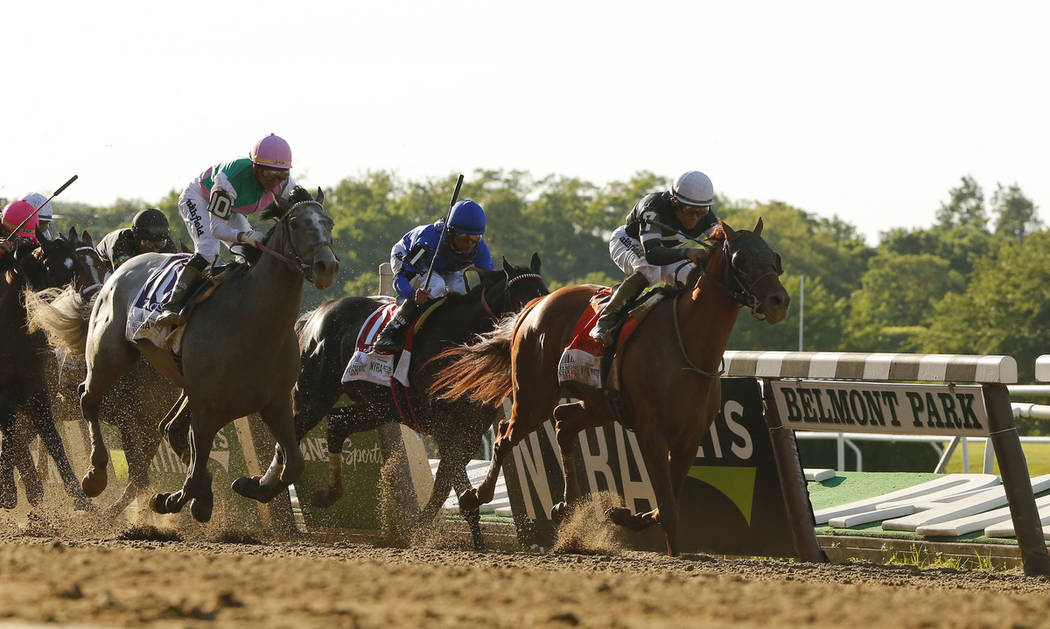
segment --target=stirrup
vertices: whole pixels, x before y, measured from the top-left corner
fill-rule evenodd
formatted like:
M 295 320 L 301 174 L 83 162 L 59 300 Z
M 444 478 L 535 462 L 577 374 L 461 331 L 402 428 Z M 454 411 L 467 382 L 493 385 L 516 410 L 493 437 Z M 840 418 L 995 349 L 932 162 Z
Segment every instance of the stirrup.
M 615 334 L 616 329 L 614 326 L 613 328 L 599 331 L 597 324 L 589 333 L 590 338 L 600 343 L 604 347 L 609 347 L 616 341 Z
M 385 330 L 381 332 L 372 347 L 372 351 L 377 353 L 394 355 L 403 350 L 406 340 L 400 329 L 398 329 L 389 334 L 384 335 Z
M 159 326 L 169 326 L 176 327 L 185 324 L 185 319 L 180 312 L 165 309 L 155 322 L 155 324 Z

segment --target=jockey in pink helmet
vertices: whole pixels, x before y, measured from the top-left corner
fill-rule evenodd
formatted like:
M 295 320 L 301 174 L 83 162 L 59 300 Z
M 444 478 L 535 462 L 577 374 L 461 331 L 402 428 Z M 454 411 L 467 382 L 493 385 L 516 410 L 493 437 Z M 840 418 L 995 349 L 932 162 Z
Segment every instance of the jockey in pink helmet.
M 193 180 L 179 197 L 178 207 L 194 245 L 194 255 L 182 270 L 158 320 L 157 325 L 178 325 L 184 322 L 180 312 L 202 278 L 202 272 L 219 258 L 221 242 L 228 246 L 255 246 L 261 243 L 264 235 L 254 230 L 246 217 L 267 208 L 278 197 L 288 201 L 295 184 L 290 175 L 292 156 L 288 142 L 271 133 L 257 142 L 248 156 L 212 165 Z
M 4 236 L 12 233 L 25 221 L 24 225 L 17 230 L 16 237 L 28 238 L 34 242 L 37 242 L 36 230 L 39 220 L 37 209 L 30 203 L 24 200 L 10 202 L 2 211 L 2 221 Z

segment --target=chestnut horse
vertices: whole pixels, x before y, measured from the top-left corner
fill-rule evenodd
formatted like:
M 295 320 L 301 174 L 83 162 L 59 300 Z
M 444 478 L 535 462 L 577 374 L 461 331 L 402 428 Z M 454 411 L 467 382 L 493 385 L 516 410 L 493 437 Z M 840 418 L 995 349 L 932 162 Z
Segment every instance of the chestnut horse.
M 773 324 L 785 319 L 790 298 L 779 280 L 780 259 L 761 238 L 762 220 L 753 231 L 735 231 L 723 224 L 725 238 L 713 250 L 691 289 L 657 303 L 620 349 L 620 398 L 615 405 L 603 391 L 583 386 L 559 386 L 557 371 L 560 356 L 588 302 L 600 287 L 592 285 L 566 286 L 527 305 L 518 316 L 488 334 L 475 345 L 454 347 L 443 354 L 456 359 L 431 387 L 441 398 L 469 397 L 477 402 L 498 405 L 510 393 L 513 403 L 511 418 L 501 422 L 490 470 L 480 486 L 460 496 L 463 508 L 491 501 L 502 462 L 515 445 L 553 415 L 565 476 L 564 500 L 552 509 L 552 520 L 560 521 L 581 496 L 572 453 L 578 431 L 619 421 L 635 431 L 657 501 L 656 510 L 635 514 L 624 508 L 611 509 L 607 514 L 615 523 L 637 531 L 662 523 L 669 556 L 679 555 L 677 536 L 678 503 L 683 481 L 693 463 L 701 440 L 716 416 L 720 405 L 720 363 L 741 306 L 748 306 L 755 316 Z M 563 396 L 575 397 L 578 401 L 558 405 Z

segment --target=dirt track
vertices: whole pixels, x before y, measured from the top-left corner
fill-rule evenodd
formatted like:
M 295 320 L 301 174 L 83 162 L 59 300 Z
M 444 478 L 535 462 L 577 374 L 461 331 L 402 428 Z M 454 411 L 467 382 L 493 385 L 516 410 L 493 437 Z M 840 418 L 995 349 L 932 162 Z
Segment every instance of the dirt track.
M 879 626 L 1050 627 L 1050 580 L 1008 573 L 960 572 L 857 564 L 820 566 L 773 560 L 728 560 L 700 556 L 674 560 L 650 553 L 627 552 L 611 555 L 491 553 L 481 555 L 457 550 L 379 548 L 364 544 L 266 543 L 224 543 L 212 541 L 129 541 L 102 534 L 55 537 L 31 536 L 8 527 L 0 542 L 0 627 L 37 623 L 61 623 L 82 626 L 166 626 L 239 625 L 303 627 L 574 626 L 860 627 Z

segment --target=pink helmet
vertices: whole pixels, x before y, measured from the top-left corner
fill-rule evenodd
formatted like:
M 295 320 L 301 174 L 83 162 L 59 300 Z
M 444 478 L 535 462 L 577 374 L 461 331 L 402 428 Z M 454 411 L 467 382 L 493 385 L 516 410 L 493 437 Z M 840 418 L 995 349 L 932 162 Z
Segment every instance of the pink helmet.
M 270 168 L 290 169 L 292 165 L 291 151 L 287 142 L 278 136 L 271 134 L 262 139 L 255 145 L 250 154 L 251 161 L 257 165 Z
M 35 207 L 30 203 L 24 200 L 10 202 L 3 210 L 2 215 L 2 224 L 9 232 L 13 232 L 23 221 L 27 222 L 19 229 L 16 235 L 36 241 L 36 236 L 35 231 L 39 222 L 39 218 Z

